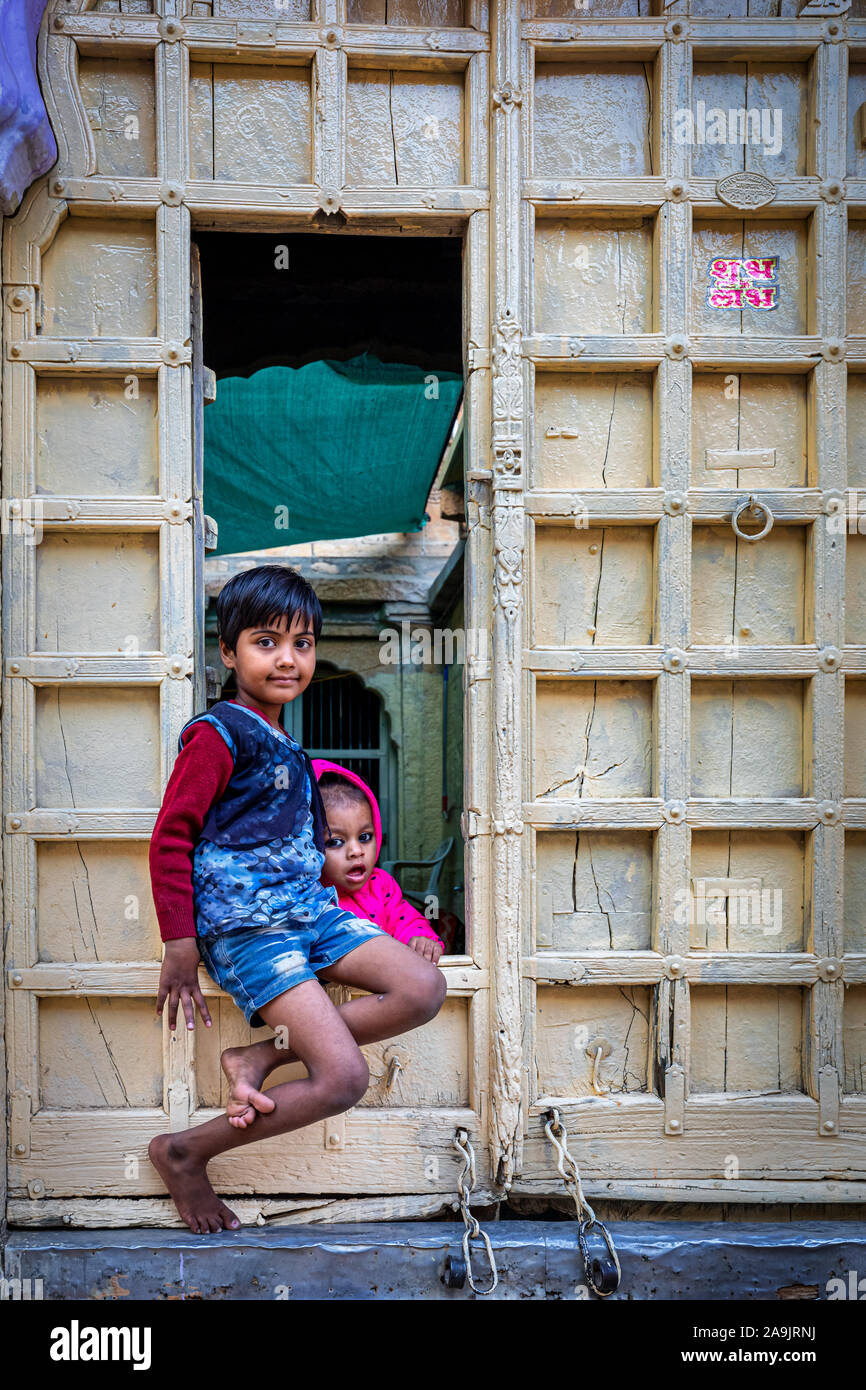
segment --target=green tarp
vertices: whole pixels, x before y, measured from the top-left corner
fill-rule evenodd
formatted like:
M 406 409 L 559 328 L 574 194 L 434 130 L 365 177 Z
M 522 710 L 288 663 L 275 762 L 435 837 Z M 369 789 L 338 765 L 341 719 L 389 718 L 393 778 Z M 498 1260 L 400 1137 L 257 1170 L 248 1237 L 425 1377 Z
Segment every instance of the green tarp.
M 204 410 L 204 510 L 218 522 L 220 555 L 326 539 L 420 530 L 426 522 L 424 508 L 462 390 L 460 374 L 380 361 L 365 353 L 348 361 L 317 361 L 296 369 L 279 366 L 265 368 L 246 378 L 221 378 L 215 400 Z

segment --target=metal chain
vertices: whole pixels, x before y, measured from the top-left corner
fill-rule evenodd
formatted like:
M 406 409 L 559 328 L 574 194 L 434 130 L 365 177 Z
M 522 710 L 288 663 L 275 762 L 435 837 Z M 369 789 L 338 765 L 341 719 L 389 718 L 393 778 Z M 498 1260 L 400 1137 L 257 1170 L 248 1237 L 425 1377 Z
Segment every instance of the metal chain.
M 595 1222 L 595 1214 L 584 1195 L 578 1167 L 567 1147 L 567 1132 L 561 1122 L 558 1110 L 553 1109 L 548 1112 L 550 1118 L 545 1124 L 545 1131 L 557 1152 L 557 1167 L 568 1191 L 575 1203 L 577 1220 L 581 1221 L 585 1219 L 583 1215 L 584 1211 L 588 1212 L 590 1221 Z M 562 1136 L 562 1141 L 557 1136 L 557 1130 Z
M 452 1146 L 464 1160 L 464 1166 L 457 1179 L 457 1187 L 461 1213 L 465 1228 L 462 1240 L 462 1248 L 470 1286 L 474 1292 L 485 1295 L 494 1291 L 498 1283 L 498 1274 L 490 1241 L 486 1233 L 481 1230 L 478 1220 L 469 1210 L 469 1199 L 476 1183 L 475 1158 L 467 1130 L 463 1128 L 458 1128 Z M 472 1270 L 470 1240 L 480 1238 L 484 1244 L 492 1276 L 492 1281 L 489 1288 L 478 1289 L 475 1283 Z M 463 1182 L 468 1173 L 470 1180 L 468 1189 Z
M 583 1261 L 587 1284 L 600 1297 L 608 1297 L 618 1288 L 621 1278 L 621 1268 L 613 1241 L 603 1223 L 598 1220 L 583 1191 L 578 1165 L 567 1148 L 567 1132 L 557 1109 L 551 1108 L 544 1129 L 557 1153 L 557 1169 L 562 1177 L 567 1190 L 574 1200 L 578 1225 L 578 1242 Z M 593 1279 L 591 1258 L 586 1239 L 587 1231 L 596 1226 L 602 1235 L 616 1272 L 616 1283 L 609 1289 L 600 1288 Z

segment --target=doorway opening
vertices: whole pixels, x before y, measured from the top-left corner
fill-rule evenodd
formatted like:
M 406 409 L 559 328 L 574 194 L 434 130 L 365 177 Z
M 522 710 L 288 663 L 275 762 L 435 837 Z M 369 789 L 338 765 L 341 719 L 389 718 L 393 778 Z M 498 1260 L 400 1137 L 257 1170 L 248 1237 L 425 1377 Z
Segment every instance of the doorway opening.
M 200 324 L 201 409 L 197 417 L 201 503 L 213 541 L 201 564 L 199 615 L 209 704 L 233 692 L 216 643 L 215 604 L 221 588 L 236 572 L 259 564 L 288 563 L 316 588 L 325 615 L 316 673 L 309 690 L 284 712 L 285 725 L 311 754 L 339 762 L 365 776 L 379 800 L 384 836 L 380 863 L 402 862 L 394 872 L 417 906 L 434 883 L 427 912 L 452 954 L 465 950 L 462 835 L 463 763 L 462 659 L 466 644 L 447 635 L 463 633 L 464 474 L 462 422 L 462 242 L 456 237 L 202 232 L 195 234 L 194 322 Z

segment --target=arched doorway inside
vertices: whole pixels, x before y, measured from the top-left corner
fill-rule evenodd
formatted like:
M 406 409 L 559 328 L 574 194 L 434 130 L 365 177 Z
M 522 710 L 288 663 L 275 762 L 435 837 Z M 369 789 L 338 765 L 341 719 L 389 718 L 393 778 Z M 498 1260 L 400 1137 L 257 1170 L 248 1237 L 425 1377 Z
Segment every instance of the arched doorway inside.
M 301 697 L 286 706 L 284 712 L 285 727 L 311 757 L 330 760 L 358 773 L 370 786 L 379 801 L 383 836 L 381 858 L 393 857 L 396 844 L 397 805 L 397 772 L 396 753 L 390 733 L 390 720 L 382 699 L 355 674 L 341 671 L 330 663 L 321 662 L 310 685 Z

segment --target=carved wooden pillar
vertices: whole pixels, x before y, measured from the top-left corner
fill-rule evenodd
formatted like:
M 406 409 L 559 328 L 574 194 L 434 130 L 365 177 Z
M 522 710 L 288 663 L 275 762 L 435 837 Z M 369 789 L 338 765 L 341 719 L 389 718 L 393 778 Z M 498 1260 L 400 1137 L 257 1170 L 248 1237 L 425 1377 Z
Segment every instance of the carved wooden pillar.
M 492 498 L 494 569 L 493 643 L 494 779 L 492 794 L 494 1020 L 492 1028 L 492 1156 L 496 1180 L 508 1186 L 519 1161 L 522 1077 L 520 982 L 522 882 L 522 654 L 524 527 L 523 488 L 525 382 L 520 347 L 523 334 L 520 241 L 520 204 L 521 94 L 519 86 L 520 49 L 518 7 L 506 0 L 499 0 L 491 16 L 492 80 L 492 309 L 494 324 L 492 367 Z

